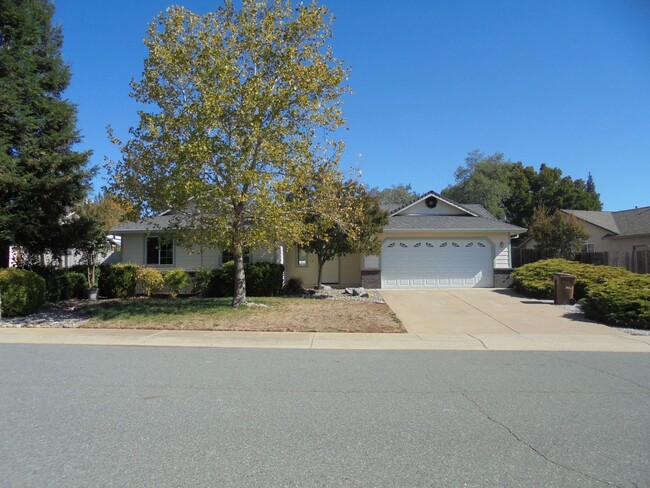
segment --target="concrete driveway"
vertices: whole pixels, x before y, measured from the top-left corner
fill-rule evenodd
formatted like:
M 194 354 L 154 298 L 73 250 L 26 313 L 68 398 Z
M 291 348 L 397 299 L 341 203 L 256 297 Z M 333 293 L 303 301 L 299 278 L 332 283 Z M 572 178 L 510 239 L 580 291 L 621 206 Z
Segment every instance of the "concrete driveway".
M 403 324 L 410 334 L 425 335 L 452 335 L 459 334 L 475 336 L 481 336 L 485 334 L 497 334 L 502 336 L 550 335 L 621 336 L 622 332 L 584 318 L 581 314 L 573 312 L 566 307 L 558 306 L 548 302 L 522 297 L 511 290 L 501 289 L 440 289 L 436 290 L 380 290 L 381 295 Z

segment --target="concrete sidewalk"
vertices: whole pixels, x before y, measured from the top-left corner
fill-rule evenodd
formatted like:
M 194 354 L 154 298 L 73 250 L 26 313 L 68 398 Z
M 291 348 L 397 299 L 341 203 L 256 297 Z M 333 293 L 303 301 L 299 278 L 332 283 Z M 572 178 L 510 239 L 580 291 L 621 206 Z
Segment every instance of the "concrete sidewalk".
M 31 344 L 73 344 L 96 345 L 198 347 L 243 348 L 329 349 L 390 350 L 470 350 L 559 351 L 650 352 L 650 336 L 632 336 L 621 332 L 617 334 L 564 335 L 556 334 L 451 333 L 421 334 L 309 333 L 275 332 L 230 332 L 85 329 L 57 329 L 37 328 L 23 329 L 8 328 L 0 330 L 0 343 Z

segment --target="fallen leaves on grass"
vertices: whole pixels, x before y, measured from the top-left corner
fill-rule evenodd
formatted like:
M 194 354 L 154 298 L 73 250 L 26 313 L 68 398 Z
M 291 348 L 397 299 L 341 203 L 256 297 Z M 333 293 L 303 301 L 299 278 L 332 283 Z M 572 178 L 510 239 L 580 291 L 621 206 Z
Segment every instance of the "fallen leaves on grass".
M 250 298 L 251 302 L 262 304 L 267 307 L 243 307 L 232 309 L 229 298 L 202 299 L 196 298 L 174 300 L 159 299 L 113 300 L 109 302 L 101 302 L 88 306 L 85 311 L 91 315 L 91 320 L 85 324 L 85 328 L 151 329 L 162 330 L 268 331 L 323 332 L 401 333 L 406 331 L 386 304 L 330 300 L 310 300 L 299 298 Z

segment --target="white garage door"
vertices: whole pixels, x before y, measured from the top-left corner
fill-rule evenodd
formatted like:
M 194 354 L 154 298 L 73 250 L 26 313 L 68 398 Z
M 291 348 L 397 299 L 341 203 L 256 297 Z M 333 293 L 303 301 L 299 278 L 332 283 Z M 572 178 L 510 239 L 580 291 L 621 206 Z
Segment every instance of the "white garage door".
M 477 287 L 493 287 L 492 247 L 486 239 L 388 239 L 382 244 L 381 263 L 381 274 L 382 288 L 433 288 L 456 287 L 462 288 Z

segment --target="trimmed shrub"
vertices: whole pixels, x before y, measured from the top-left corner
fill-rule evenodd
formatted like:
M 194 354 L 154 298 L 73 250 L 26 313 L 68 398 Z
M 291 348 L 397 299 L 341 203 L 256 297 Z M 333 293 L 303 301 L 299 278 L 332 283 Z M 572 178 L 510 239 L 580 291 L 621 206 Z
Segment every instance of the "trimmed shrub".
M 296 295 L 305 293 L 302 280 L 299 278 L 294 277 L 289 279 L 284 287 L 283 292 L 289 295 Z
M 222 297 L 232 297 L 234 292 L 235 263 L 232 260 L 223 264 L 222 268 L 216 269 L 216 274 L 217 296 Z M 246 295 L 249 295 L 248 290 Z
M 549 299 L 553 298 L 554 292 L 553 274 L 558 272 L 574 274 L 577 278 L 573 296 L 578 300 L 588 296 L 589 288 L 595 285 L 602 284 L 612 279 L 630 277 L 635 275 L 623 268 L 607 266 L 585 264 L 561 259 L 550 259 L 528 264 L 516 269 L 513 273 L 513 281 L 515 289 L 524 295 L 534 298 L 544 298 Z
M 175 298 L 179 293 L 181 289 L 188 285 L 190 278 L 188 274 L 184 269 L 180 268 L 174 268 L 164 273 L 164 286 L 170 291 L 172 298 Z
M 80 273 L 87 277 L 88 270 L 86 264 L 79 264 L 65 268 L 69 271 L 72 271 Z M 101 267 L 97 265 L 95 272 L 95 287 L 101 282 L 100 276 L 101 278 Z M 86 289 L 88 288 L 88 284 L 86 281 Z
M 44 279 L 46 288 L 45 293 L 45 301 L 50 302 L 56 302 L 73 298 L 86 298 L 86 274 L 78 272 L 73 268 L 58 268 L 52 265 L 45 266 L 38 264 L 30 266 L 29 270 L 36 273 Z
M 66 300 L 73 298 L 83 299 L 87 297 L 87 278 L 85 274 L 67 270 L 62 273 L 61 281 L 62 287 L 61 286 L 62 292 L 60 296 L 60 300 Z
M 0 269 L 0 290 L 2 303 L 1 306 L 2 315 L 7 317 L 28 315 L 37 311 L 43 304 L 45 300 L 45 280 L 36 273 L 31 271 L 13 268 Z
M 136 286 L 136 279 L 139 268 L 137 265 L 120 263 L 112 265 L 103 265 L 97 268 L 101 271 L 100 287 L 99 292 L 101 296 L 109 298 L 129 298 L 135 296 Z
M 219 292 L 219 285 L 218 281 L 219 275 L 219 270 L 207 267 L 200 267 L 195 272 L 192 278 L 193 287 L 193 291 L 203 297 L 217 297 Z
M 581 301 L 582 307 L 587 317 L 610 324 L 618 326 L 646 329 L 650 329 L 650 275 L 633 275 L 625 278 L 618 277 L 607 281 L 606 283 L 594 285 L 589 288 L 589 294 Z
M 584 264 L 566 260 L 552 259 L 529 264 L 519 268 L 513 273 L 515 287 L 519 292 L 534 298 L 552 298 L 554 288 L 552 277 L 555 272 L 563 272 L 575 274 L 577 278 L 574 295 L 580 302 L 585 315 L 589 318 L 612 325 L 646 329 L 650 329 L 650 275 L 639 275 L 618 267 Z
M 276 263 L 259 262 L 245 265 L 244 270 L 246 278 L 246 289 L 247 296 L 275 296 L 281 293 L 283 280 L 284 266 Z M 235 267 L 234 262 L 231 261 L 224 264 L 222 268 L 214 270 L 214 274 L 210 282 L 209 288 L 215 290 L 215 296 L 226 297 L 232 296 L 234 291 L 234 285 Z
M 247 295 L 254 296 L 275 296 L 280 294 L 282 289 L 283 281 L 284 266 L 276 263 L 262 262 L 257 262 L 245 266 Z
M 136 281 L 142 286 L 144 293 L 148 296 L 162 289 L 164 285 L 164 281 L 162 272 L 154 268 L 148 267 L 143 267 L 138 269 L 136 277 Z

